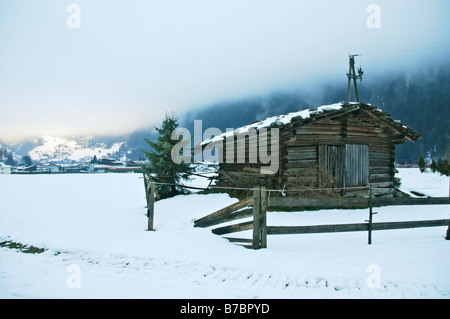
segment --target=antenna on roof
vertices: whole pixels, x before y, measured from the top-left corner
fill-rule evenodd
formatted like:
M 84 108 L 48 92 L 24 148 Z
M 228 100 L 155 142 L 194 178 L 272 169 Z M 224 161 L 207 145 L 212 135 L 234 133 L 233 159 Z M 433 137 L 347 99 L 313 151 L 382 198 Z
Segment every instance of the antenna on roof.
M 347 73 L 348 81 L 347 98 L 347 102 L 349 102 L 351 81 L 353 79 L 355 95 L 355 102 L 359 102 L 358 92 L 357 87 L 357 81 L 355 80 L 359 79 L 361 82 L 364 72 L 360 66 L 358 69 L 358 75 L 356 75 L 355 66 L 355 57 L 361 55 L 359 54 L 352 54 L 354 55 L 349 55 L 349 73 Z

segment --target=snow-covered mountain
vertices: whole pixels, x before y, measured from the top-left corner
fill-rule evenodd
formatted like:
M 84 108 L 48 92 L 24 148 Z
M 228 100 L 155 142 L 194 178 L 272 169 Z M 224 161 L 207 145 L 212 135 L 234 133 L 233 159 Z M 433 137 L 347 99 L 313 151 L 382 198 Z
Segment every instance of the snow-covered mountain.
M 46 136 L 39 139 L 36 146 L 29 151 L 28 154 L 32 160 L 36 161 L 43 160 L 56 160 L 90 161 L 95 155 L 97 158 L 106 157 L 113 157 L 118 158 L 124 155 L 118 151 L 125 142 L 115 142 L 108 145 L 106 142 L 94 142 L 91 137 L 66 138 Z

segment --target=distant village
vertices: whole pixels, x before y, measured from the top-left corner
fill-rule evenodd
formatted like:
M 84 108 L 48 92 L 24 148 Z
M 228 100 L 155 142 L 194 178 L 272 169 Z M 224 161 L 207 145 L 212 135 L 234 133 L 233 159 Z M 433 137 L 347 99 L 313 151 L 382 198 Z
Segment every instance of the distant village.
M 16 165 L 9 165 L 6 163 L 0 162 L 0 174 L 52 174 L 75 173 L 107 173 L 142 172 L 142 167 L 148 165 L 148 161 L 126 161 L 118 160 L 113 158 L 105 157 L 98 159 L 96 157 L 86 162 L 79 162 L 72 160 L 58 160 L 52 161 L 42 160 L 35 164 L 29 162 L 27 163 L 20 163 Z

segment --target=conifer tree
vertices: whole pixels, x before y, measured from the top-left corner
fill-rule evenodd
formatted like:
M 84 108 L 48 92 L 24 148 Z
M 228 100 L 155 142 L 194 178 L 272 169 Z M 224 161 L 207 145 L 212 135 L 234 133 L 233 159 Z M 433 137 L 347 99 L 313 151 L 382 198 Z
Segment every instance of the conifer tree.
M 144 167 L 144 173 L 156 177 L 156 180 L 165 184 L 156 184 L 156 189 L 159 195 L 160 199 L 171 197 L 183 193 L 183 189 L 175 185 L 175 184 L 179 185 L 182 180 L 188 179 L 189 173 L 193 170 L 188 163 L 182 162 L 178 164 L 172 161 L 171 153 L 172 149 L 180 140 L 171 140 L 172 133 L 178 126 L 178 120 L 174 114 L 166 114 L 161 127 L 154 127 L 159 135 L 156 142 L 153 142 L 145 138 L 144 139 L 146 143 L 150 146 L 151 150 L 147 151 L 143 150 L 143 153 L 149 161 L 149 167 Z
M 441 174 L 448 176 L 450 175 L 450 164 L 448 160 L 449 159 L 444 159 L 443 164 L 443 168 L 441 172 Z
M 433 173 L 435 173 L 437 170 L 437 165 L 435 160 L 433 157 L 430 167 Z
M 9 153 L 7 159 L 5 163 L 6 165 L 15 166 L 16 166 L 17 163 L 16 162 L 13 157 L 13 154 L 11 153 Z
M 425 161 L 422 155 L 419 158 L 418 166 L 420 171 L 421 171 L 421 173 L 425 172 L 426 166 Z
M 441 175 L 444 168 L 443 167 L 443 162 L 441 158 L 442 157 L 439 157 L 437 165 L 437 171 L 441 173 Z

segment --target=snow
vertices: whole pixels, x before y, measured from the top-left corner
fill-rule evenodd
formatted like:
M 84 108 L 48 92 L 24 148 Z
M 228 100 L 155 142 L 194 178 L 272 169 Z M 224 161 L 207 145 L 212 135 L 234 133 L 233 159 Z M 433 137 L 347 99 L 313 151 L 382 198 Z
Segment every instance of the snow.
M 446 227 L 423 228 L 373 232 L 373 245 L 367 245 L 367 232 L 323 234 L 268 236 L 268 249 L 248 250 L 210 232 L 210 228 L 193 228 L 193 220 L 238 201 L 225 194 L 200 194 L 182 195 L 155 203 L 155 231 L 146 231 L 147 222 L 142 174 L 124 174 L 6 175 L 0 177 L 0 241 L 12 241 L 47 249 L 43 254 L 26 254 L 15 249 L 0 247 L 0 298 L 253 298 L 450 298 L 450 241 L 444 240 Z M 328 210 L 292 213 L 282 212 L 268 212 L 268 225 L 310 225 L 364 222 L 368 217 L 368 209 L 358 210 Z M 437 219 L 449 218 L 449 205 L 401 206 L 377 208 L 374 222 Z M 432 196 L 448 196 L 448 177 L 430 173 L 422 174 L 416 169 L 399 169 L 403 187 L 408 190 L 427 190 Z M 371 288 L 370 280 L 374 268 L 379 270 L 380 287 Z M 207 180 L 199 178 L 191 181 L 190 185 L 203 187 Z M 235 237 L 250 236 L 250 231 L 235 234 Z
M 124 142 L 113 143 L 109 148 L 103 143 L 99 143 L 94 147 L 87 147 L 89 138 L 85 138 L 80 140 L 72 140 L 59 137 L 45 136 L 42 139 L 42 145 L 37 146 L 31 150 L 28 154 L 32 160 L 39 160 L 43 158 L 58 160 L 68 159 L 76 161 L 93 159 L 91 158 L 97 155 L 97 158 L 106 157 L 119 151 L 120 148 Z
M 430 172 L 426 173 L 421 173 L 419 169 L 415 168 L 416 169 L 400 169 L 396 177 L 400 177 L 402 181 L 401 186 L 401 190 L 413 197 L 419 197 L 411 193 L 411 191 L 415 191 L 427 196 L 436 197 L 447 197 L 450 195 L 449 191 L 450 183 L 450 177 L 441 176 L 438 172 L 434 174 Z

